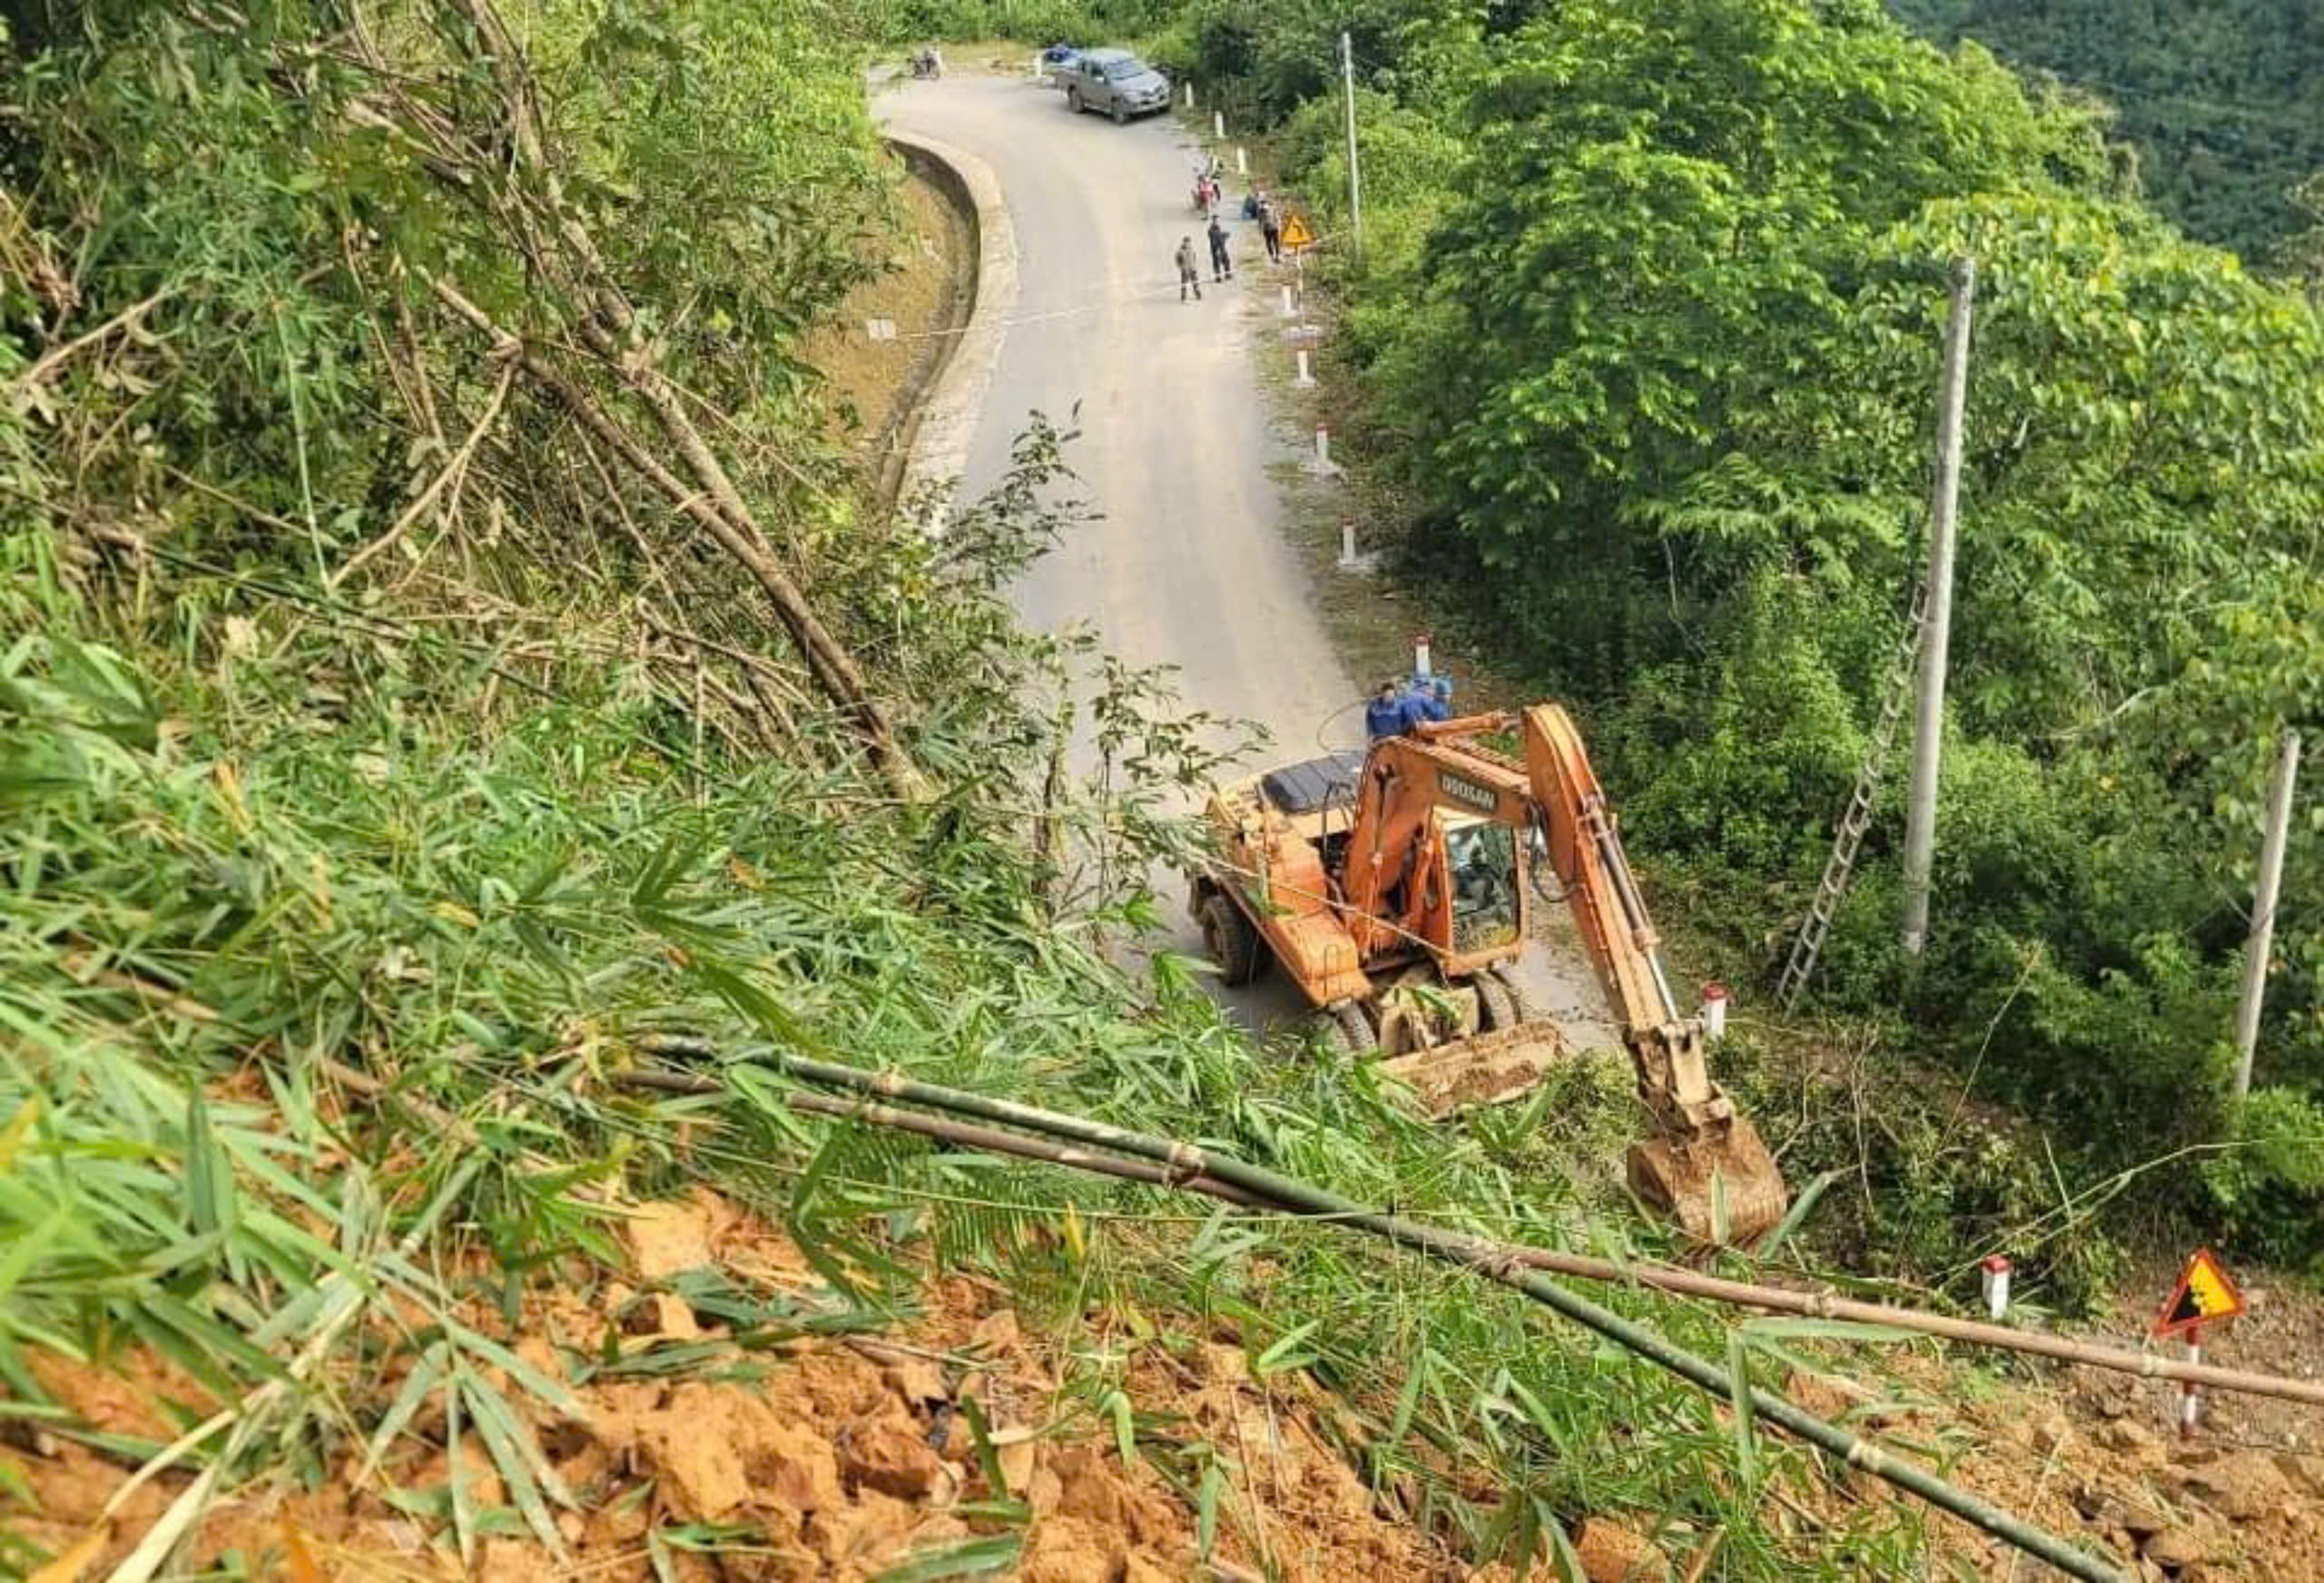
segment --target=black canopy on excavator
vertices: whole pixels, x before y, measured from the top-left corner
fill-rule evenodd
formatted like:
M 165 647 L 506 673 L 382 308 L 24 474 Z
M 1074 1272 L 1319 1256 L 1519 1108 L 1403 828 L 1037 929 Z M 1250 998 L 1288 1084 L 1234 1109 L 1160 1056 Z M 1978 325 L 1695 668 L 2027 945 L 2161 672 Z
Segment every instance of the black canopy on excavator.
M 1262 776 L 1261 785 L 1268 802 L 1283 813 L 1294 815 L 1311 813 L 1352 803 L 1366 754 L 1362 750 L 1352 749 L 1279 768 Z

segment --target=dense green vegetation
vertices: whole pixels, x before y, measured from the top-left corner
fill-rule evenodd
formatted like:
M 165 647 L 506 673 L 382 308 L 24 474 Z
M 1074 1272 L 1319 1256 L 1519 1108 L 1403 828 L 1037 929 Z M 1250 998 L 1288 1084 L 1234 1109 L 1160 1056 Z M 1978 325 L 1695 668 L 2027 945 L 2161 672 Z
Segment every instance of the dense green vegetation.
M 1872 0 L 1584 0 L 1553 7 L 1382 0 L 1354 15 L 1366 165 L 1366 267 L 1338 255 L 1355 455 L 1380 457 L 1411 514 L 1405 569 L 1533 683 L 1583 703 L 1669 915 L 1692 919 L 1742 972 L 1773 968 L 1812 892 L 1919 565 L 1947 259 L 1974 252 L 1980 267 L 1935 946 L 1909 969 L 1896 948 L 1899 772 L 1827 956 L 1818 1000 L 1845 1038 L 1949 1064 L 1968 1095 L 2007 1103 L 2021 1125 L 1969 1144 L 1960 1098 L 1892 1081 L 1886 1135 L 1822 1139 L 1839 1161 L 1873 1151 L 1856 1214 L 1866 1256 L 1958 1271 L 1964 1224 L 2022 1238 L 2006 1188 L 2067 1172 L 2062 1219 L 2122 1190 L 2254 1254 L 2309 1264 L 2324 1242 L 2324 824 L 2311 795 L 2295 830 L 2253 1101 L 2230 1115 L 2223 1084 L 2263 789 L 2279 733 L 2324 710 L 2324 597 L 2314 526 L 2324 505 L 2323 330 L 2311 307 L 2155 218 L 2104 145 L 2105 120 L 2076 96 L 2023 82 L 1973 42 L 1948 54 L 1909 36 Z M 1279 154 L 1307 200 L 1342 224 L 1341 106 L 1324 77 L 1343 15 L 1318 9 L 1196 0 L 1150 39 L 1151 48 L 1279 125 Z M 2055 1243 L 2079 1282 L 2106 1273 L 2103 1241 L 2081 1234 Z
M 2112 107 L 2112 133 L 2134 145 L 2142 188 L 2163 212 L 2198 238 L 2237 250 L 2254 264 L 2271 261 L 2284 243 L 2312 227 L 2316 219 L 2290 196 L 2296 187 L 2324 167 L 2324 15 L 2299 0 L 1890 0 L 1897 17 L 1949 46 L 1963 38 L 1976 38 L 2014 64 L 2054 74 Z
M 710 1181 L 836 1252 L 828 1293 L 728 1293 L 760 1340 L 883 1323 L 910 1304 L 931 1254 L 1002 1275 L 1034 1313 L 1128 1315 L 1068 1386 L 1077 1404 L 1215 1495 L 1206 1447 L 1128 1410 L 1124 1332 L 1168 1347 L 1230 1325 L 1270 1371 L 1305 1369 L 1345 1397 L 1366 1463 L 1430 1530 L 1478 1558 L 1553 1548 L 1561 1519 L 1627 1508 L 1724 1529 L 1723 1577 L 1905 1575 L 1927 1540 L 1915 1510 L 1853 1501 L 1801 1539 L 1762 1527 L 1730 1433 L 1703 1400 L 1454 1277 L 1351 1247 L 1327 1226 L 1287 1231 L 794 1115 L 770 1080 L 737 1107 L 642 1097 L 621 1082 L 667 1036 L 736 1057 L 768 1040 L 1207 1138 L 1367 1199 L 1504 1235 L 1654 1244 L 1604 1176 L 1632 1119 L 1620 1071 L 1583 1066 L 1533 1102 L 1450 1134 L 1413 1120 L 1359 1067 L 1264 1056 L 1226 1027 L 1181 962 L 1134 981 L 1108 962 L 1107 941 L 1153 914 L 1142 878 L 1177 837 L 1162 811 L 1207 764 L 1203 720 L 1156 706 L 1158 683 L 1014 631 L 999 592 L 1057 526 L 1034 502 L 1059 438 L 1036 425 L 1009 481 L 934 544 L 869 510 L 822 435 L 820 385 L 793 349 L 872 258 L 894 177 L 872 140 L 844 16 L 756 0 L 557 8 L 511 32 L 482 0 L 417 0 L 348 12 L 262 0 L 234 14 L 123 0 L 11 35 L 14 107 L 0 124 L 0 1396 L 11 1415 L 133 1465 L 153 1450 L 58 1416 L 30 1364 L 41 1350 L 103 1362 L 148 1347 L 237 1407 L 182 1448 L 181 1515 L 271 1473 L 327 1484 L 354 1449 L 431 1443 L 498 1468 L 509 1510 L 409 1490 L 470 1552 L 480 1532 L 558 1534 L 532 1425 L 558 1386 L 504 1347 L 529 1291 L 592 1275 L 621 1199 Z M 1699 1350 L 1729 1344 L 1709 1315 L 1621 1293 Z M 1058 745 L 1081 721 L 1107 760 L 1086 782 L 1059 774 Z M 1782 1337 L 1754 1332 L 1729 1355 L 1779 1374 Z M 1764 1446 L 1759 1480 L 1802 1477 L 1796 1448 Z M 1 1520 L 0 1571 L 43 1560 Z M 0 1520 L 34 1497 L 1 1478 Z

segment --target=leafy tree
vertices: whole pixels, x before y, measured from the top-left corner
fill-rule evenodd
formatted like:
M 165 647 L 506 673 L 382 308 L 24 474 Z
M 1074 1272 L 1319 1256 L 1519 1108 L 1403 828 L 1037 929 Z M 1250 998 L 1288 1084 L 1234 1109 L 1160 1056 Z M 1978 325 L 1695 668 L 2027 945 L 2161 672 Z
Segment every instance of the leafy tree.
M 1732 549 L 1705 536 L 1683 562 L 1650 526 L 1656 498 L 1724 452 L 1729 417 L 1769 402 L 1816 362 L 1841 328 L 1845 292 L 1871 235 L 1934 199 L 2004 184 L 2097 181 L 2099 156 L 2077 117 L 2031 107 L 1996 66 L 1954 67 L 1857 6 L 1837 25 L 1788 0 L 1662 7 L 1650 21 L 1623 3 L 1572 5 L 1512 35 L 1478 93 L 1469 133 L 1479 153 L 1426 261 L 1423 300 L 1446 309 L 1396 368 L 1438 437 L 1423 467 L 1513 613 L 1564 609 L 1544 630 L 1545 654 L 1573 685 L 1609 688 L 1670 641 L 1696 588 L 1716 588 L 1737 566 Z
M 1353 353 L 1376 391 L 1368 422 L 1421 506 L 1413 539 L 1433 585 L 1477 588 L 1478 634 L 1591 705 L 1641 841 L 1734 879 L 1755 939 L 1769 934 L 1767 884 L 1803 903 L 1863 750 L 1865 721 L 1919 564 L 1945 260 L 1974 253 L 1981 269 L 1966 448 L 1937 948 L 1917 977 L 1894 953 L 1894 822 L 1878 824 L 1827 961 L 1836 1005 L 1911 1013 L 1924 1050 L 1956 1043 L 1978 1086 L 2071 1131 L 2095 1164 L 2118 1165 L 2231 1132 L 2219 1081 L 2268 751 L 2281 725 L 2314 720 L 2319 590 L 2312 560 L 2324 419 L 2309 375 L 2323 349 L 2316 312 L 2130 202 L 2090 111 L 2019 83 L 1974 45 L 1943 58 L 1864 6 L 1725 0 L 1654 6 L 1600 0 L 1458 44 L 1479 63 L 1466 108 L 1433 113 L 1470 151 L 1430 164 L 1439 186 L 1390 202 L 1433 228 L 1351 283 Z M 2288 904 L 2262 1082 L 2318 1086 L 2313 904 Z M 1303 170 L 1326 169 L 1330 143 L 1313 106 L 1291 123 Z M 1405 101 L 1374 117 L 1401 147 L 1432 112 Z M 2240 1205 L 2304 1201 L 2240 1185 Z M 2303 834 L 2294 873 L 2319 855 Z

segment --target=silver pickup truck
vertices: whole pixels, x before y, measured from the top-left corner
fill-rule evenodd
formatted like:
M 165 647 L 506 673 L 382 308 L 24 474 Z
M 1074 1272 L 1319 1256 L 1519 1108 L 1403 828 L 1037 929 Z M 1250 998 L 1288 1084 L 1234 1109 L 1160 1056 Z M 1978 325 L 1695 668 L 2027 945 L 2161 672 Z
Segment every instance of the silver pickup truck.
M 1068 108 L 1077 113 L 1086 110 L 1104 111 L 1118 124 L 1133 116 L 1166 110 L 1170 103 L 1171 86 L 1167 77 L 1129 53 L 1117 48 L 1084 51 L 1060 68 L 1059 75 L 1066 93 Z

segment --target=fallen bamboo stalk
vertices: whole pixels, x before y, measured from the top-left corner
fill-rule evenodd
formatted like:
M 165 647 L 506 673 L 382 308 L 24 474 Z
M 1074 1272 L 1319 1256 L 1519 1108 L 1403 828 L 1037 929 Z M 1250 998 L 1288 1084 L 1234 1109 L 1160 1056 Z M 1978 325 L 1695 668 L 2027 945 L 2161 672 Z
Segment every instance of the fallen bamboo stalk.
M 1748 1283 L 1651 1262 L 1626 1263 L 1510 1244 L 1490 1243 L 1495 1255 L 1524 1267 L 1595 1282 L 1637 1285 L 1728 1305 L 1865 1323 L 1966 1344 L 2007 1350 L 2154 1380 L 2181 1381 L 2212 1389 L 2324 1406 L 2324 1383 L 2180 1360 L 1928 1312 L 1850 1299 L 1832 1293 Z M 639 1072 L 622 1079 L 631 1086 L 688 1094 L 715 1094 L 725 1090 L 716 1080 L 684 1074 Z M 1162 1167 L 1153 1165 L 1147 1174 L 1107 1170 L 1108 1174 L 1157 1185 L 1177 1185 Z M 1005 1149 L 1029 1158 L 1068 1165 L 1052 1154 Z M 1196 1191 L 1210 1191 L 1204 1178 L 1186 1184 Z M 820 1106 L 798 1106 L 825 1114 L 841 1114 Z M 1022 1134 L 1003 1134 L 1003 1138 L 1024 1142 Z
M 1724 1303 L 1887 1327 L 1967 1344 L 2000 1348 L 2152 1379 L 2181 1381 L 2210 1388 L 2324 1405 L 2324 1382 L 2181 1362 L 2154 1354 L 2075 1342 L 2063 1337 L 1926 1312 L 1848 1299 L 1826 1292 L 1807 1292 L 1741 1283 L 1656 1263 L 1630 1264 L 1512 1245 L 1507 1254 L 1527 1266 L 1579 1278 L 1630 1283 Z
M 857 1068 L 768 1051 L 765 1063 L 798 1079 L 853 1091 L 874 1102 L 842 1115 L 901 1114 L 876 1100 L 900 1100 L 1028 1129 L 1072 1145 L 1090 1161 L 1134 1156 L 1164 1168 L 1167 1185 L 1187 1189 L 1206 1177 L 1290 1214 L 1329 1218 L 1499 1283 L 1668 1371 L 1718 1400 L 1728 1401 L 1807 1441 L 1844 1465 L 1862 1470 L 2071 1576 L 2096 1583 L 2118 1583 L 2121 1574 L 2110 1564 L 1856 1435 L 1817 1417 L 1778 1394 L 1757 1386 L 1738 1390 L 1728 1371 L 1517 1264 L 1492 1243 L 1375 1212 L 1305 1183 L 1177 1140 L 1145 1135 L 1030 1106 Z
M 918 1134 L 938 1141 L 1102 1174 L 1163 1188 L 1183 1188 L 1247 1207 L 1275 1207 L 1263 1200 L 1207 1176 L 1182 1178 L 1150 1162 L 1098 1154 L 1026 1136 L 862 1101 L 852 1101 L 809 1094 L 785 1095 L 785 1106 L 795 1110 L 848 1119 Z
M 428 282 L 437 300 L 492 342 L 496 355 L 513 355 L 524 372 L 671 506 L 704 529 L 757 583 L 822 693 L 847 715 L 889 790 L 906 803 L 920 800 L 925 788 L 896 736 L 883 707 L 872 696 L 851 654 L 831 634 L 803 591 L 767 549 L 765 536 L 752 518 L 731 522 L 703 489 L 691 489 L 655 457 L 644 442 L 615 421 L 576 379 L 503 327 L 447 280 L 433 278 Z

